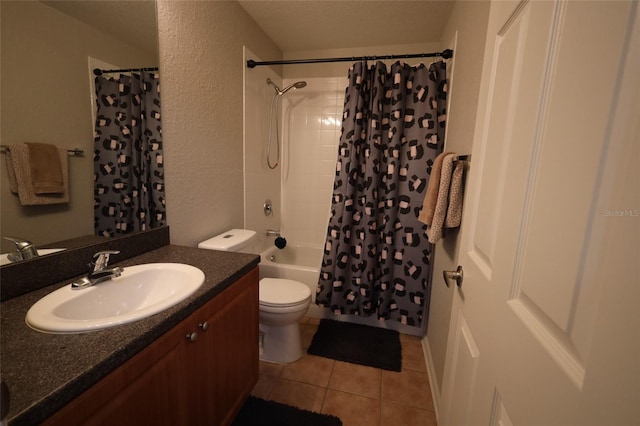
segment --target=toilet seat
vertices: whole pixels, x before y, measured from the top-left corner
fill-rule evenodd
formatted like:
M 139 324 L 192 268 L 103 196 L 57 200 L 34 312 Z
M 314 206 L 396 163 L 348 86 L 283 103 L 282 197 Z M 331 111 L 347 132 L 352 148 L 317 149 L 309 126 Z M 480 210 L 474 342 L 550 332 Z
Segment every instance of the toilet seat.
M 266 307 L 293 307 L 298 305 L 305 304 L 311 299 L 311 293 L 309 287 L 304 284 L 294 280 L 275 278 L 262 278 L 259 283 L 259 305 Z

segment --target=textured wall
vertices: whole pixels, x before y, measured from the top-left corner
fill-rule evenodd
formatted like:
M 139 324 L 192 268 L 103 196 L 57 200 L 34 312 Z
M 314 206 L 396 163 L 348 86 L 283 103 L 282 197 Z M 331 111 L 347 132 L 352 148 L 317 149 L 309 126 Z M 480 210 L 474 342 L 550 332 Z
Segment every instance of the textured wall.
M 442 38 L 443 48 L 455 48 L 453 70 L 450 91 L 450 99 L 445 150 L 466 154 L 471 153 L 479 92 L 485 38 L 488 20 L 489 2 L 481 1 L 464 1 L 456 3 Z M 457 255 L 459 248 L 459 233 L 451 232 L 448 236 L 436 245 L 432 291 L 427 336 L 436 375 L 437 388 L 441 389 L 447 345 L 452 300 L 454 288 L 447 288 L 444 284 L 441 270 L 455 270 L 457 266 Z
M 243 226 L 243 69 L 243 44 L 262 58 L 277 59 L 281 57 L 280 51 L 236 2 L 222 1 L 182 1 L 158 0 L 159 40 L 163 90 L 162 118 L 165 155 L 167 214 L 172 244 L 195 245 L 200 241 L 228 229 Z

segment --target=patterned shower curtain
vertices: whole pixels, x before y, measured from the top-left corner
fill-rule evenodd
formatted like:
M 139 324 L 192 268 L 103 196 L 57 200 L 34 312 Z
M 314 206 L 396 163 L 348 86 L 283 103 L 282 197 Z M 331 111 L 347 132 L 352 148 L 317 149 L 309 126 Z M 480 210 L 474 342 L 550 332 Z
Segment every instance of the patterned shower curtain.
M 422 308 L 429 305 L 432 247 L 425 234 L 426 226 L 418 221 L 433 161 L 443 148 L 446 119 L 446 102 L 447 88 L 445 63 L 441 61 L 428 66 L 422 65 L 413 67 L 401 62 L 394 63 L 389 70 L 381 61 L 368 68 L 366 63 L 358 62 L 349 70 L 349 85 L 346 90 L 342 127 L 329 223 L 316 299 L 316 303 L 338 315 L 377 316 L 378 320 L 393 320 L 418 328 L 427 315 Z
M 98 76 L 95 80 L 97 104 L 94 145 L 94 206 L 96 235 L 112 236 L 159 227 L 166 224 L 163 159 L 160 113 L 160 85 L 158 72 L 144 72 L 109 78 Z

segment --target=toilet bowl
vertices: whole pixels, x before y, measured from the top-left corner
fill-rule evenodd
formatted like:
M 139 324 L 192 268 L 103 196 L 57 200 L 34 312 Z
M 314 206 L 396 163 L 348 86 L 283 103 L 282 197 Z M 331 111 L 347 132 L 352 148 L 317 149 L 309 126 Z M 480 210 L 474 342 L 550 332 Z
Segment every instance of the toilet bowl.
M 259 315 L 261 343 L 261 359 L 268 361 L 282 363 L 290 363 L 300 358 L 303 354 L 300 332 L 298 321 L 306 314 L 311 301 L 310 289 L 305 285 L 297 281 L 277 278 L 264 278 L 260 280 Z
M 260 359 L 267 361 L 281 363 L 290 363 L 300 358 L 303 353 L 299 326 L 298 321 L 307 313 L 311 300 L 311 291 L 305 284 L 292 280 L 276 278 L 261 278 L 259 285 L 259 310 L 260 338 L 258 343 L 260 347 Z M 234 229 L 197 244 L 199 248 L 229 251 L 239 251 L 250 244 L 256 235 L 255 231 Z

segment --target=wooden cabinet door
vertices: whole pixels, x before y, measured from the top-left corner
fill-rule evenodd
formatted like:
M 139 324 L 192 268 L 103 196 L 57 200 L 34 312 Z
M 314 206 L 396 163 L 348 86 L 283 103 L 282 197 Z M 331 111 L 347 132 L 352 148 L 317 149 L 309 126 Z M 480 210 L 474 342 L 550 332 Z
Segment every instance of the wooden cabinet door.
M 210 425 L 226 425 L 231 423 L 239 411 L 258 379 L 258 302 L 258 270 L 255 269 L 215 298 L 207 313 L 208 329 L 202 333 L 203 338 L 200 344 L 206 345 L 206 350 L 197 352 L 206 358 L 201 361 L 206 377 L 207 392 L 203 393 L 207 400 L 201 401 Z
M 188 349 L 187 344 L 181 343 L 155 363 L 87 420 L 86 425 L 103 425 L 138 426 L 143 418 L 145 424 L 162 425 L 174 425 L 185 424 L 184 420 L 188 417 L 190 412 L 188 394 L 189 390 L 188 383 L 184 380 L 189 364 L 186 360 L 185 356 Z
M 96 425 L 139 425 L 142 418 L 147 424 L 162 425 L 170 425 L 183 424 L 190 411 L 189 387 L 188 378 L 192 364 L 188 361 L 194 348 L 185 337 L 188 331 L 194 328 L 191 316 L 164 335 L 67 405 L 48 419 L 42 424 L 66 426 L 77 424 Z

